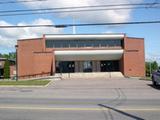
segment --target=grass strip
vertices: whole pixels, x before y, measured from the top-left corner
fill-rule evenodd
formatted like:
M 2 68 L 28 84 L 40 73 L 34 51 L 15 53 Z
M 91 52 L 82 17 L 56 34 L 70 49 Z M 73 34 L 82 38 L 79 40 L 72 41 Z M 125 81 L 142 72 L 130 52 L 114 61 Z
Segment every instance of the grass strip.
M 5 85 L 14 85 L 12 86 L 16 85 L 14 86 L 18 85 L 19 86 L 21 85 L 24 86 L 22 85 L 27 86 L 42 86 L 46 85 L 51 81 L 49 80 L 28 80 L 22 81 L 23 80 L 19 81 L 0 81 L 0 86 Z

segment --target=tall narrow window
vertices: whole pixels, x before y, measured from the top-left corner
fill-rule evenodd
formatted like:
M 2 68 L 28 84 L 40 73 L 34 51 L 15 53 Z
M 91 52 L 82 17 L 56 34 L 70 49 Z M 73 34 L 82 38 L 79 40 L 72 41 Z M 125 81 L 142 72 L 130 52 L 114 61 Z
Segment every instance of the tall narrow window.
M 83 64 L 83 72 L 92 72 L 92 61 L 84 61 Z

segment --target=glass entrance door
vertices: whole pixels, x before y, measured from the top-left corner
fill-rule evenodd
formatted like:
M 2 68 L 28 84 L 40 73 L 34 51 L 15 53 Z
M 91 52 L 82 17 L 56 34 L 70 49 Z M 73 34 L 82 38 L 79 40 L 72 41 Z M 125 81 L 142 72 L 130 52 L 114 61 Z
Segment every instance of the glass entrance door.
M 73 61 L 60 61 L 56 62 L 56 72 L 59 73 L 74 73 L 75 71 L 75 62 Z
M 92 61 L 84 61 L 83 64 L 83 72 L 92 72 Z
M 120 71 L 119 68 L 119 61 L 101 61 L 100 68 L 101 66 L 101 72 L 109 72 L 116 71 Z

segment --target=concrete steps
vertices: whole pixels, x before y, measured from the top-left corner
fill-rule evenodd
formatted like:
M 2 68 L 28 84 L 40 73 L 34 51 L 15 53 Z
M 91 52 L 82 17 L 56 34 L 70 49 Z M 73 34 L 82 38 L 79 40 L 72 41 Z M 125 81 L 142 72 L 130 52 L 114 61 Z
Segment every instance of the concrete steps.
M 82 79 L 87 78 L 120 78 L 124 77 L 122 73 L 120 72 L 95 72 L 91 73 L 61 73 L 63 74 L 57 73 L 53 76 L 40 77 L 27 79 L 26 80 L 37 80 L 41 79 L 50 80 L 62 80 L 70 78 L 84 78 Z M 22 79 L 24 80 L 26 79 Z
M 58 73 L 54 76 L 59 77 L 63 78 L 61 79 L 70 78 L 97 78 L 95 77 L 102 78 L 115 78 L 124 77 L 122 73 L 120 72 L 96 72 L 92 73 L 61 73 L 63 74 Z

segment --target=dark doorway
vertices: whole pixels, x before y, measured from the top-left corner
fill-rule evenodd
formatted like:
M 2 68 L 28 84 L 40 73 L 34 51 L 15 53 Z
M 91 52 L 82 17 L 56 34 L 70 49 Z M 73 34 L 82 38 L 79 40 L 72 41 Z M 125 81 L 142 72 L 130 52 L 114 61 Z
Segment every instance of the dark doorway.
M 92 72 L 92 61 L 84 61 L 83 64 L 83 72 Z
M 120 71 L 119 66 L 119 61 L 102 61 L 100 62 L 101 72 L 107 72 Z
M 0 69 L 0 79 L 4 77 L 3 76 L 4 70 L 2 69 Z
M 75 62 L 73 61 L 57 61 L 56 64 L 56 73 L 74 73 L 75 71 Z

